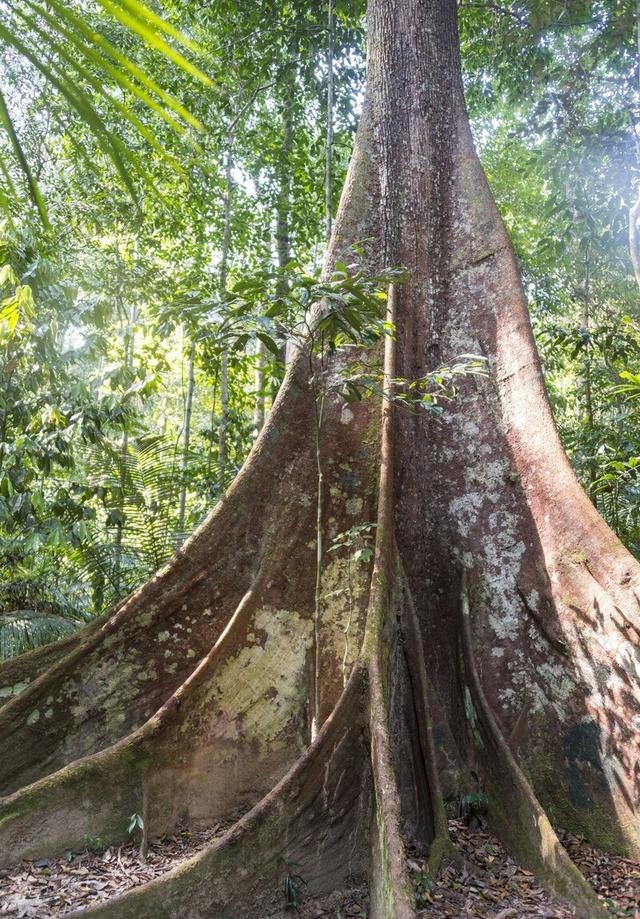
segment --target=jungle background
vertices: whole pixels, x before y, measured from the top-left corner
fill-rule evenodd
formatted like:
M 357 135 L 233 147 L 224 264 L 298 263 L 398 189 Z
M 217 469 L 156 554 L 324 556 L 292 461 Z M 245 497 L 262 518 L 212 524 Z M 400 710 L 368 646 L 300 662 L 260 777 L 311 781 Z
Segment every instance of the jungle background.
M 364 70 L 364 3 L 359 0 L 330 1 L 222 0 L 204 5 L 170 0 L 144 8 L 134 0 L 63 4 L 53 0 L 0 0 L 0 531 L 0 658 L 9 657 L 68 633 L 117 604 L 163 565 L 218 499 L 243 463 L 283 378 L 286 353 L 304 326 L 305 307 L 324 296 L 367 316 L 372 285 L 342 264 L 331 279 L 319 277 L 324 248 L 344 177 L 362 101 Z M 635 555 L 640 555 L 640 299 L 630 256 L 629 211 L 638 195 L 640 131 L 637 13 L 630 0 L 465 2 L 459 10 L 467 99 L 478 150 L 520 261 L 550 398 L 562 438 L 584 488 L 612 528 Z M 162 29 L 150 17 L 150 8 L 164 17 Z

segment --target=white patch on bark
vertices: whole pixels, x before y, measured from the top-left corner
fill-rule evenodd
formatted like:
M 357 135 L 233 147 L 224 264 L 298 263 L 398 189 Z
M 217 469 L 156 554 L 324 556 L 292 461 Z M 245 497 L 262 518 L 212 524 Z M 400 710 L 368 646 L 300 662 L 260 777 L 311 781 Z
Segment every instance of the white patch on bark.
M 577 684 L 563 664 L 547 661 L 538 665 L 537 672 L 551 692 L 545 694 L 547 700 L 554 710 L 561 721 L 567 717 L 565 704 L 575 695 Z
M 296 718 L 305 704 L 306 692 L 306 662 L 311 640 L 312 622 L 293 611 L 266 608 L 258 611 L 254 619 L 256 631 L 266 633 L 265 643 L 245 644 L 235 656 L 225 661 L 212 686 L 209 696 L 217 711 L 211 710 L 215 720 L 214 731 L 227 737 L 231 734 L 255 740 L 272 750 L 285 748 L 289 741 L 287 726 L 289 721 Z
M 18 682 L 10 686 L 5 686 L 0 689 L 0 698 L 9 698 L 19 694 L 21 692 L 27 687 L 30 682 L 29 678 L 22 681 Z

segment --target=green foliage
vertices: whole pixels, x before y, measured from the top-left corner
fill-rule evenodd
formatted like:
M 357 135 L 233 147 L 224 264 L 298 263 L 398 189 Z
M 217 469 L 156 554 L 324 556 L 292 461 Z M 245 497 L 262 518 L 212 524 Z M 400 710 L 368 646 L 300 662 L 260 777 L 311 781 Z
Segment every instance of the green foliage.
M 637 420 L 619 387 L 626 372 L 636 373 L 639 364 L 638 293 L 631 271 L 628 247 L 628 207 L 635 198 L 638 178 L 636 88 L 629 76 L 636 66 L 635 23 L 632 7 L 608 2 L 596 4 L 581 1 L 574 4 L 528 3 L 497 8 L 473 4 L 461 6 L 461 25 L 470 105 L 481 156 L 521 263 L 549 395 L 564 443 L 584 487 L 619 536 L 637 553 L 639 544 L 635 475 L 627 461 L 640 453 Z M 488 67 L 485 48 L 494 43 L 501 47 L 500 60 Z
M 286 906 L 297 907 L 301 892 L 301 887 L 306 885 L 306 881 L 298 874 L 293 874 L 286 873 L 283 883 L 283 890 Z
M 368 278 L 357 265 L 339 263 L 330 279 L 319 275 L 323 252 L 327 53 L 325 3 L 234 0 L 202 5 L 177 2 L 151 9 L 135 0 L 100 0 L 93 6 L 50 0 L 0 0 L 2 60 L 0 68 L 0 206 L 7 215 L 0 234 L 0 649 L 4 656 L 67 633 L 87 618 L 116 604 L 165 561 L 215 502 L 243 462 L 283 378 L 285 349 L 306 347 L 321 428 L 323 398 L 354 400 L 382 395 L 382 381 L 374 346 L 392 332 L 385 318 L 387 285 L 404 282 L 400 269 Z M 501 5 L 462 2 L 459 9 L 468 102 L 481 155 L 520 260 L 553 410 L 576 471 L 600 510 L 629 547 L 640 553 L 639 488 L 640 336 L 637 291 L 629 267 L 627 213 L 638 182 L 632 9 L 624 4 L 537 2 Z M 361 103 L 363 79 L 363 0 L 337 3 L 335 45 L 334 206 L 338 198 Z M 393 398 L 400 410 L 438 415 L 460 394 L 462 378 L 486 372 L 479 356 L 463 355 L 419 380 L 393 380 Z M 370 562 L 372 531 L 342 533 L 331 548 L 355 567 Z M 193 381 L 191 416 L 186 411 L 190 377 Z M 223 366 L 229 405 L 222 407 Z M 227 460 L 219 470 L 222 440 Z
M 481 809 L 486 809 L 488 805 L 488 799 L 485 793 L 476 791 L 467 794 L 462 797 L 460 803 L 460 810 L 463 815 Z
M 120 601 L 166 562 L 185 536 L 177 530 L 178 491 L 180 484 L 178 473 L 178 459 L 175 441 L 162 436 L 149 434 L 128 443 L 126 450 L 104 443 L 90 452 L 86 474 L 86 492 L 94 509 L 94 520 L 86 530 L 86 536 L 72 554 L 78 577 L 90 585 L 95 610 L 101 610 Z
M 368 563 L 373 557 L 375 534 L 377 523 L 353 525 L 349 530 L 337 534 L 332 540 L 328 551 L 334 551 L 347 550 L 350 560 L 356 563 Z
M 15 656 L 70 634 L 87 622 L 89 617 L 83 604 L 84 598 L 81 590 L 42 563 L 36 565 L 13 563 L 7 558 L 0 572 L 0 660 Z
M 415 872 L 411 875 L 414 891 L 415 901 L 418 908 L 424 908 L 429 906 L 433 901 L 432 895 L 434 886 L 434 879 L 430 874 L 423 872 Z
M 132 196 L 137 199 L 136 180 L 153 188 L 140 159 L 113 126 L 122 119 L 168 164 L 170 159 L 153 131 L 141 118 L 135 106 L 121 101 L 121 97 L 130 97 L 142 106 L 143 111 L 165 121 L 181 137 L 187 136 L 188 127 L 202 130 L 201 124 L 178 99 L 166 91 L 120 47 L 121 41 L 135 35 L 147 46 L 188 75 L 206 85 L 211 85 L 212 79 L 176 48 L 175 43 L 192 53 L 200 53 L 197 44 L 139 0 L 98 0 L 107 15 L 104 20 L 89 14 L 80 3 L 64 3 L 57 0 L 21 0 L 11 3 L 0 2 L 0 47 L 6 55 L 0 77 L 10 85 L 23 67 L 43 86 L 56 93 L 60 100 L 91 132 L 102 153 L 109 159 Z M 8 94 L 0 91 L 0 125 L 9 139 L 14 162 L 0 149 L 0 171 L 10 179 L 14 165 L 24 177 L 31 197 L 45 226 L 49 227 L 47 208 L 29 156 L 20 140 L 19 115 Z M 9 192 L 1 203 L 8 213 L 18 205 L 14 183 L 9 180 Z M 113 19 L 125 29 L 116 39 L 108 37 Z
M 128 829 L 128 834 L 130 835 L 135 832 L 142 832 L 144 828 L 144 821 L 142 816 L 137 813 L 133 813 L 130 818 Z
M 292 341 L 301 346 L 311 341 L 314 353 L 332 353 L 340 346 L 358 344 L 368 346 L 379 340 L 388 329 L 385 319 L 386 289 L 389 283 L 404 276 L 401 270 L 390 269 L 377 277 L 369 277 L 355 267 L 337 263 L 330 278 L 324 281 L 319 273 L 309 274 L 294 271 L 291 264 L 285 272 L 261 271 L 238 279 L 231 284 L 226 306 L 225 320 L 216 331 L 216 338 L 236 349 L 245 347 L 252 336 L 262 342 L 270 353 L 276 357 L 280 354 L 283 339 Z
M 390 393 L 384 393 L 382 372 L 376 363 L 372 364 L 358 359 L 352 362 L 341 375 L 339 388 L 345 401 L 357 401 L 373 395 L 383 398 L 389 398 L 402 409 L 412 413 L 424 411 L 433 416 L 442 415 L 446 403 L 455 400 L 459 394 L 457 383 L 461 377 L 475 376 L 483 376 L 487 375 L 486 360 L 480 356 L 463 354 L 454 362 L 440 367 L 421 377 L 411 380 L 404 378 L 393 378 Z M 394 335 L 395 329 L 386 327 L 385 334 Z
M 8 541 L 19 535 L 25 551 L 34 551 L 44 543 L 56 544 L 65 539 L 73 542 L 85 518 L 83 506 L 74 488 L 65 487 L 63 481 L 75 464 L 73 442 L 78 438 L 88 440 L 96 435 L 99 422 L 89 391 L 74 375 L 74 354 L 62 346 L 70 303 L 70 290 L 54 280 L 46 261 L 39 259 L 28 237 L 11 235 L 6 226 L 0 233 L 0 268 L 3 284 L 1 292 L 0 313 L 4 320 L 0 327 L 0 522 Z M 13 551 L 5 540 L 4 551 Z M 33 295 L 38 298 L 38 311 Z
M 101 837 L 90 834 L 86 834 L 83 838 L 83 844 L 88 851 L 96 854 L 100 854 L 106 850 L 106 841 Z M 72 861 L 69 857 L 67 860 Z
M 216 916 L 215 919 L 233 919 L 233 915 L 230 905 L 226 904 L 223 909 L 221 913 Z

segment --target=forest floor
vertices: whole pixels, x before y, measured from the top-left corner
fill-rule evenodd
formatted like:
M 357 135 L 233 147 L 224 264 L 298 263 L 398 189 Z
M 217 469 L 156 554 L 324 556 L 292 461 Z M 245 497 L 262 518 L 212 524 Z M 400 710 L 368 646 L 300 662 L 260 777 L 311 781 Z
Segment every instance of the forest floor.
M 59 919 L 72 910 L 102 902 L 161 875 L 224 834 L 229 822 L 198 833 L 185 832 L 152 842 L 145 862 L 140 860 L 138 846 L 133 843 L 98 854 L 87 851 L 60 859 L 43 859 L 23 863 L 21 867 L 10 872 L 0 872 L 0 919 Z M 575 912 L 545 893 L 531 873 L 519 867 L 489 832 L 465 827 L 461 821 L 451 820 L 450 825 L 451 838 L 461 855 L 460 864 L 444 864 L 435 885 L 429 882 L 424 859 L 410 855 L 408 859 L 420 919 L 574 919 Z M 616 918 L 640 919 L 640 864 L 596 850 L 579 838 L 563 832 L 560 837 L 571 857 L 587 877 Z M 302 887 L 299 907 L 292 906 L 270 919 L 284 915 L 297 919 L 365 919 L 367 912 L 366 891 L 354 891 L 347 895 L 336 894 L 328 901 L 314 901 L 307 897 Z
M 408 863 L 414 886 L 420 919 L 518 919 L 573 919 L 576 915 L 573 910 L 550 896 L 541 886 L 533 874 L 519 866 L 489 831 L 467 828 L 460 820 L 449 820 L 450 837 L 462 857 L 461 864 L 444 864 L 435 884 L 431 885 L 425 872 L 426 866 L 424 860 L 409 857 Z M 590 882 L 614 917 L 640 919 L 640 863 L 607 854 L 588 845 L 584 840 L 567 832 L 559 831 L 559 837 L 574 862 Z

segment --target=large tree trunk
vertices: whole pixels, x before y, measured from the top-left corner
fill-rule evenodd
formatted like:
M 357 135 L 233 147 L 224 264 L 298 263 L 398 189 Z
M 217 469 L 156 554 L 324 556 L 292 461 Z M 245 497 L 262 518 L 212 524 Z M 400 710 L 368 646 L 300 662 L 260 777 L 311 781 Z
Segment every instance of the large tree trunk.
M 409 278 L 390 290 L 389 306 L 398 334 L 384 348 L 388 397 L 392 378 L 415 380 L 463 353 L 484 354 L 490 373 L 466 381 L 442 420 L 397 408 L 391 399 L 348 406 L 327 395 L 321 437 L 323 557 L 319 630 L 320 694 L 313 712 L 316 516 L 315 397 L 304 349 L 296 357 L 250 458 L 222 501 L 166 568 L 108 620 L 71 643 L 42 675 L 8 664 L 6 682 L 22 690 L 0 710 L 1 762 L 0 850 L 8 861 L 80 846 L 85 834 L 111 842 L 124 836 L 128 816 L 146 801 L 150 837 L 186 821 L 195 825 L 247 810 L 226 836 L 184 866 L 112 903 L 84 911 L 81 916 L 215 918 L 228 906 L 236 917 L 270 915 L 283 903 L 281 885 L 293 861 L 315 896 L 368 879 L 372 919 L 413 916 L 412 897 L 404 866 L 403 839 L 428 849 L 432 872 L 448 846 L 442 796 L 466 792 L 472 769 L 486 788 L 491 824 L 516 854 L 552 890 L 575 903 L 583 916 L 601 916 L 601 905 L 558 842 L 551 824 L 559 822 L 605 848 L 639 854 L 639 567 L 605 526 L 575 479 L 559 443 L 545 394 L 515 259 L 474 150 L 463 100 L 453 0 L 372 0 L 370 5 L 368 95 L 326 266 L 364 239 L 366 267 L 405 266 Z M 377 522 L 373 570 L 357 567 L 358 590 L 344 590 L 353 563 L 330 548 L 332 537 L 357 524 Z M 322 729 L 310 744 L 311 717 L 317 710 Z

